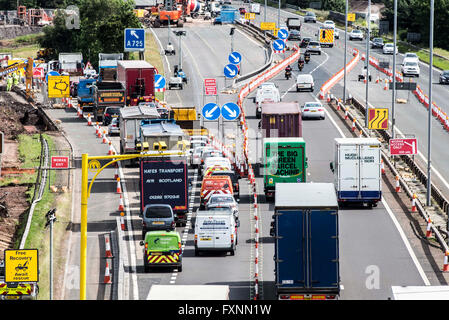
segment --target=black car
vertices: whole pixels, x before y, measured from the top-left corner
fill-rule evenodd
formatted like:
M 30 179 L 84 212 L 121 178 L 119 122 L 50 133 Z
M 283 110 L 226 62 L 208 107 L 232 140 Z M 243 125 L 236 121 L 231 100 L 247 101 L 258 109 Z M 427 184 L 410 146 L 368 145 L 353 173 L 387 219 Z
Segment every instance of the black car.
M 445 70 L 440 74 L 439 79 L 439 83 L 442 84 L 448 84 L 449 82 L 449 70 Z
M 112 118 L 116 118 L 119 117 L 120 113 L 120 107 L 106 107 L 104 113 L 103 121 L 103 125 L 106 126 L 110 124 L 112 120 Z
M 311 40 L 311 38 L 310 37 L 307 37 L 303 38 L 300 44 L 300 48 L 306 48 Z
M 290 30 L 289 33 L 288 40 L 292 40 L 301 41 L 301 36 L 300 31 L 296 30 Z
M 384 45 L 383 38 L 374 38 L 371 42 L 371 48 L 378 48 L 382 49 Z

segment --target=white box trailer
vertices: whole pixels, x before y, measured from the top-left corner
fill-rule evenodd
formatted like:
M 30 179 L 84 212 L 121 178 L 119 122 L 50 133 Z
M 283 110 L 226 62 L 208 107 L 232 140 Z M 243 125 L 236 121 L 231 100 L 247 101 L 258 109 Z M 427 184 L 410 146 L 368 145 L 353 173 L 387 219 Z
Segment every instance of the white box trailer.
M 147 300 L 229 300 L 229 285 L 152 285 L 150 291 L 148 295 Z
M 258 3 L 252 3 L 250 7 L 250 13 L 253 13 L 260 14 L 260 4 Z
M 335 138 L 335 162 L 331 164 L 331 168 L 334 173 L 334 183 L 337 193 L 337 198 L 340 205 L 347 202 L 366 203 L 369 207 L 376 206 L 378 201 L 381 201 L 382 194 L 381 167 L 381 145 L 378 139 L 372 138 Z

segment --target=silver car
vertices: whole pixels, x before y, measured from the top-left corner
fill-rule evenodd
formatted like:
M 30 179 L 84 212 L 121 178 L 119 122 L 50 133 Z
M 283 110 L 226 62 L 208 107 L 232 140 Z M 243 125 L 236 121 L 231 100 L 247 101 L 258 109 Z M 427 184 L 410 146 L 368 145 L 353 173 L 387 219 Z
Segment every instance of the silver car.
M 117 118 L 112 118 L 111 122 L 108 126 L 108 133 L 110 136 L 115 135 L 119 135 L 120 133 L 119 123 L 119 119 Z
M 235 220 L 238 221 L 239 217 L 239 210 L 238 205 L 236 201 L 232 195 L 228 194 L 213 194 L 209 199 L 209 200 L 206 206 L 206 210 L 215 210 L 221 208 L 229 208 L 232 210 Z
M 354 29 L 348 34 L 349 40 L 358 40 L 363 41 L 364 37 L 362 30 Z
M 306 47 L 306 52 L 315 53 L 319 55 L 321 55 L 321 46 L 319 42 L 317 41 L 310 41 L 308 44 L 307 49 Z

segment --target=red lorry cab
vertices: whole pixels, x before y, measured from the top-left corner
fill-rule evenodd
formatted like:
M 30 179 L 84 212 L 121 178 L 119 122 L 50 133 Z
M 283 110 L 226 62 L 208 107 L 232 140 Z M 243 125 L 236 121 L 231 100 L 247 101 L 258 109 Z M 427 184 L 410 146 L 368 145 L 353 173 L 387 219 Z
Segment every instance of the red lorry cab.
M 126 99 L 126 106 L 136 106 L 138 103 L 143 101 L 150 102 L 154 101 L 155 92 L 154 85 L 154 77 L 156 70 L 152 65 L 145 61 L 141 60 L 124 60 L 120 61 L 117 61 L 117 81 L 122 83 L 125 89 Z

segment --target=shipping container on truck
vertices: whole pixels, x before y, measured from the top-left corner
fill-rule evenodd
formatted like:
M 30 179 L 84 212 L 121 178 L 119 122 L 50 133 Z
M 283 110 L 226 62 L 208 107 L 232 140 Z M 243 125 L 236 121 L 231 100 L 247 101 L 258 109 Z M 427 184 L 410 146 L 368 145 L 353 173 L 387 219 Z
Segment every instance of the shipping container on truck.
M 123 85 L 119 82 L 109 82 L 103 81 L 101 82 L 97 82 L 94 88 L 95 98 L 95 102 L 94 115 L 95 121 L 103 121 L 104 110 L 108 106 L 119 107 L 123 107 L 125 104 L 125 91 Z
M 238 10 L 236 9 L 222 9 L 220 13 L 220 19 L 222 24 L 227 24 L 225 23 L 232 24 L 236 21 L 234 20 L 236 20 L 240 18 L 240 15 Z
M 117 63 L 119 60 L 123 60 L 123 53 L 99 53 L 99 70 L 98 74 L 99 81 L 117 81 Z
M 261 125 L 263 137 L 302 137 L 302 118 L 300 106 L 298 102 L 278 102 L 276 103 L 262 103 L 262 110 Z
M 154 101 L 155 92 L 154 85 L 154 77 L 156 70 L 152 65 L 145 61 L 141 60 L 123 60 L 117 62 L 117 81 L 121 82 L 125 88 L 126 98 L 126 106 L 134 106 L 143 101 Z
M 306 149 L 306 145 L 303 138 L 265 138 L 263 141 L 263 146 L 264 184 L 264 191 L 267 199 L 273 198 L 275 191 L 275 187 L 277 183 L 297 183 L 306 182 L 306 170 L 307 166 Z
M 334 163 L 331 163 L 331 169 L 334 173 L 334 182 L 337 193 L 337 196 L 340 206 L 349 202 L 355 203 L 366 204 L 370 207 L 376 206 L 378 201 L 381 201 L 382 193 L 381 160 L 381 146 L 380 141 L 374 138 L 335 138 L 335 156 Z
M 177 224 L 185 226 L 186 222 L 186 214 L 188 211 L 188 199 L 189 189 L 187 156 L 165 156 L 161 157 L 142 158 L 140 161 L 140 191 L 141 213 L 143 213 L 144 209 L 147 204 L 167 204 L 171 206 L 173 210 Z
M 340 291 L 339 256 L 338 205 L 334 187 L 332 183 L 277 183 L 276 187 L 275 210 L 272 223 L 275 247 L 274 253 L 275 267 L 275 284 L 277 297 L 281 300 L 331 300 L 338 299 Z
M 121 109 L 119 120 L 120 134 L 120 154 L 130 154 L 137 153 L 136 148 L 136 142 L 140 135 L 140 129 L 141 121 L 147 119 L 159 119 L 160 115 L 156 108 L 151 108 L 144 106 L 135 106 L 133 107 L 126 107 Z

